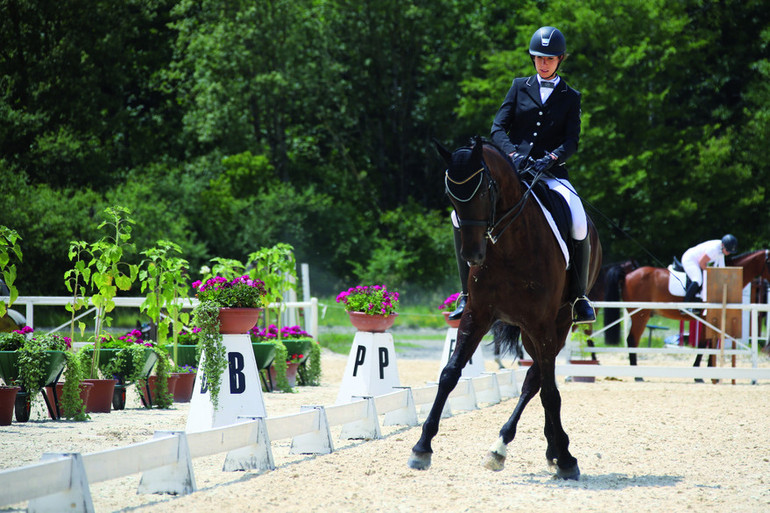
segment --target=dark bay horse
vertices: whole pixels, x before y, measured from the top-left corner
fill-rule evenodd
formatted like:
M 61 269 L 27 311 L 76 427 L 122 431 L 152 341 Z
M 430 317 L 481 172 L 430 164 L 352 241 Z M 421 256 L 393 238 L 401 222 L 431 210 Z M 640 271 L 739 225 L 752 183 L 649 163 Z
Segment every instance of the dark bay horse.
M 681 302 L 684 297 L 672 295 L 668 290 L 669 274 L 668 269 L 643 266 L 629 273 L 616 275 L 616 281 L 610 285 L 615 294 L 607 297 L 607 301 L 617 300 L 651 302 Z M 757 277 L 770 279 L 770 250 L 764 249 L 727 257 L 724 265 L 743 268 L 743 287 Z M 628 348 L 637 348 L 651 314 L 656 313 L 665 317 L 677 320 L 688 320 L 692 317 L 676 309 L 661 309 L 657 310 L 641 310 L 630 317 L 632 321 L 627 343 Z M 608 344 L 619 344 L 619 324 L 605 331 L 605 339 Z M 605 323 L 613 322 L 619 318 L 619 308 L 605 308 Z M 636 354 L 630 353 L 630 365 L 636 365 L 637 361 Z
M 526 376 L 519 400 L 510 418 L 501 428 L 498 439 L 490 449 L 484 466 L 493 470 L 502 470 L 506 455 L 506 447 L 514 438 L 518 421 L 527 403 L 539 392 L 545 415 L 546 457 L 549 463 L 556 466 L 556 476 L 567 479 L 579 479 L 578 461 L 568 451 L 569 439 L 563 428 L 560 415 L 561 401 L 555 378 L 555 359 L 565 343 L 572 321 L 568 294 L 569 276 L 561 249 L 535 199 L 513 169 L 509 159 L 490 143 L 475 138 L 471 147 L 461 148 L 451 153 L 437 144 L 440 153 L 448 165 L 445 180 L 449 197 L 460 220 L 463 258 L 471 264 L 468 286 L 469 294 L 459 327 L 456 348 L 441 373 L 437 395 L 423 427 L 420 439 L 413 448 L 408 464 L 413 469 L 428 469 L 432 454 L 431 442 L 438 432 L 440 418 L 449 394 L 457 384 L 463 368 L 493 324 L 504 326 L 509 346 L 515 344 L 521 334 L 524 347 L 534 361 Z M 591 274 L 589 284 L 593 284 L 601 264 L 601 248 L 596 230 L 589 220 L 589 233 L 591 244 Z

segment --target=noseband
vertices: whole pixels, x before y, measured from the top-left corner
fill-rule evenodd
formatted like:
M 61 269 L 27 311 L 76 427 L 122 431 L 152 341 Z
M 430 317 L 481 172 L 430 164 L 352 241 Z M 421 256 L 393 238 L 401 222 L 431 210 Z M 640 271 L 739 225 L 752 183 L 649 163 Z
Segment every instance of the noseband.
M 507 229 L 523 211 L 525 205 L 529 198 L 532 191 L 532 186 L 542 177 L 543 173 L 538 172 L 534 174 L 534 179 L 530 185 L 522 180 L 527 189 L 516 204 L 496 219 L 496 206 L 499 194 L 498 187 L 485 162 L 481 160 L 482 167 L 465 179 L 460 181 L 453 180 L 449 175 L 449 169 L 445 173 L 445 186 L 447 194 L 456 201 L 466 203 L 472 200 L 478 192 L 485 177 L 486 179 L 490 205 L 490 215 L 488 219 L 482 220 L 473 220 L 463 219 L 457 216 L 460 227 L 467 226 L 482 226 L 487 228 L 485 237 L 495 244 Z M 452 191 L 452 186 L 458 186 L 465 185 L 478 175 L 479 180 L 472 193 L 467 198 L 462 198 Z M 495 230 L 509 217 L 511 217 L 495 236 Z

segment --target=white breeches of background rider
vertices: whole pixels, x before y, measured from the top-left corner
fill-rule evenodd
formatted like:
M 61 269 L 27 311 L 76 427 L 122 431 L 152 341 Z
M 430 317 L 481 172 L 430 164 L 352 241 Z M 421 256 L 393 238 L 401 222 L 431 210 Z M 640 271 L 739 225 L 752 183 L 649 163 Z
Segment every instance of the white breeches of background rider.
M 689 260 L 682 261 L 682 265 L 687 275 L 691 281 L 702 285 L 702 277 L 703 273 L 697 260 L 691 259 L 687 259 Z
M 571 237 L 579 241 L 585 239 L 588 233 L 587 228 L 587 220 L 584 208 L 580 199 L 574 192 L 574 188 L 568 180 L 562 179 L 548 178 L 543 179 L 550 189 L 558 193 L 564 198 L 568 205 L 572 216 L 572 222 Z

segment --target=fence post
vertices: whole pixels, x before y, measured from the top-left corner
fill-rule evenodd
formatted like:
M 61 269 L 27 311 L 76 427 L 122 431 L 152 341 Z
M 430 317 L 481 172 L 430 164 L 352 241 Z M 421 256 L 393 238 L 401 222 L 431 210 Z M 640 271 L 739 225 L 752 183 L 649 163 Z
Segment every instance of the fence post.
M 176 438 L 178 444 L 177 455 L 177 461 L 173 464 L 146 471 L 142 474 L 137 493 L 146 494 L 154 493 L 159 494 L 187 495 L 197 490 L 192 465 L 192 459 L 185 431 L 156 431 L 153 438 L 157 439 L 172 436 Z
M 31 513 L 56 513 L 66 511 L 82 513 L 91 513 L 95 512 L 90 492 L 89 485 L 81 453 L 44 453 L 40 461 L 47 461 L 64 458 L 69 459 L 71 463 L 70 474 L 71 487 L 66 491 L 30 500 L 28 504 L 27 511 Z
M 251 443 L 247 446 L 229 451 L 226 457 L 223 467 L 223 471 L 266 470 L 274 470 L 275 466 L 266 424 L 265 418 L 261 417 L 238 416 L 237 422 L 249 421 L 253 421 L 253 428 L 250 437 Z
M 419 423 L 411 387 L 404 387 L 394 387 L 394 389 L 404 389 L 407 395 L 406 401 L 406 405 L 402 408 L 392 411 L 386 413 L 382 424 L 387 426 L 394 425 L 400 425 L 415 426 Z
M 327 417 L 324 406 L 301 406 L 300 411 L 318 410 L 318 419 L 319 417 L 318 429 L 314 432 L 293 437 L 291 443 L 290 454 L 330 454 L 334 449 Z
M 382 438 L 376 408 L 373 396 L 353 396 L 353 398 L 359 398 L 367 401 L 367 407 L 366 418 L 342 425 L 342 430 L 340 436 L 341 439 L 357 439 L 370 440 Z

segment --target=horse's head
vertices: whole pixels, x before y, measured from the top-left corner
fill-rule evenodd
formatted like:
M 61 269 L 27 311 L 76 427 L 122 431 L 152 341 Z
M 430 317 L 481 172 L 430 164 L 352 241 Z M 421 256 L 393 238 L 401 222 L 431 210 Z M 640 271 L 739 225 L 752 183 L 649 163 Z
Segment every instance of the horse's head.
M 476 136 L 471 147 L 465 147 L 458 149 L 452 153 L 436 142 L 437 149 L 448 165 L 445 175 L 446 191 L 455 210 L 460 227 L 462 243 L 461 256 L 472 265 L 481 265 L 486 258 L 487 234 L 492 225 L 497 197 L 497 187 L 483 160 L 483 141 Z

